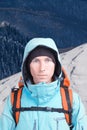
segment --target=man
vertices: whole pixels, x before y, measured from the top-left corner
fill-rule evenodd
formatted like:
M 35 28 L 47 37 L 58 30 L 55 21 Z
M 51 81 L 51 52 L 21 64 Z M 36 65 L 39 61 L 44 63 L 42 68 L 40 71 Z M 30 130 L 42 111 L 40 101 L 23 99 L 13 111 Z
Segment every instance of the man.
M 21 105 L 20 114 L 18 118 L 18 121 L 15 120 L 13 111 L 14 111 L 11 101 L 11 96 L 8 97 L 4 110 L 0 119 L 0 130 L 45 130 L 43 129 L 50 130 L 86 130 L 87 128 L 87 117 L 85 113 L 84 107 L 81 101 L 79 96 L 75 93 L 73 91 L 72 109 L 70 118 L 67 117 L 67 115 L 69 112 L 67 113 L 67 111 L 63 109 L 62 100 L 61 90 L 62 76 L 63 74 L 62 67 L 58 50 L 56 45 L 53 39 L 49 38 L 34 38 L 28 42 L 25 48 L 22 66 L 22 76 L 24 84 L 23 89 L 22 87 L 21 101 Z M 66 77 L 65 81 L 66 85 L 65 86 L 69 84 L 69 81 Z M 63 75 L 67 77 L 65 73 Z M 67 120 L 69 120 L 68 124 Z M 18 112 L 19 110 L 15 111 Z M 65 115 L 66 112 L 66 116 Z

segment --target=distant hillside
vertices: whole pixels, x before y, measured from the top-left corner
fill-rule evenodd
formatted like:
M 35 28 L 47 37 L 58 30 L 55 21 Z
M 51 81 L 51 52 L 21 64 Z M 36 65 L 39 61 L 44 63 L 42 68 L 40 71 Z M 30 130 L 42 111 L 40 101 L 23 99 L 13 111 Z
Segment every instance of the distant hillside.
M 87 1 L 85 0 L 66 0 L 68 1 L 62 0 L 48 0 L 44 1 L 40 0 L 37 1 L 33 0 L 0 0 L 0 51 L 0 57 L 1 55 L 0 62 L 0 79 L 4 78 L 13 74 L 20 71 L 21 64 L 24 47 L 27 41 L 32 38 L 35 37 L 51 37 L 55 40 L 58 47 L 61 51 L 65 51 L 67 47 L 69 49 L 85 43 L 87 42 Z M 5 21 L 7 22 L 2 22 Z
M 20 71 L 21 68 L 22 58 L 24 47 L 24 46 L 26 43 L 28 39 L 17 30 L 14 27 L 10 26 L 10 24 L 6 22 L 2 22 L 0 25 L 0 79 L 4 78 Z
M 11 25 L 15 25 L 15 27 L 30 38 L 33 37 L 43 36 L 44 37 L 50 37 L 54 38 L 57 43 L 59 48 L 74 47 L 87 42 L 87 1 L 85 0 L 66 0 L 68 1 L 62 0 L 48 0 L 44 1 L 40 0 L 37 1 L 33 0 L 1 0 L 0 3 L 0 21 L 8 21 Z
M 26 37 L 22 34 L 21 34 L 19 30 L 18 30 L 14 27 L 10 25 L 10 23 L 4 21 L 4 23 L 3 21 L 0 25 L 0 80 L 14 74 L 19 72 L 21 69 L 21 67 L 23 55 L 24 48 L 26 44 L 29 39 L 30 38 Z M 62 49 L 59 51 L 63 52 L 61 51 L 66 51 L 66 49 Z

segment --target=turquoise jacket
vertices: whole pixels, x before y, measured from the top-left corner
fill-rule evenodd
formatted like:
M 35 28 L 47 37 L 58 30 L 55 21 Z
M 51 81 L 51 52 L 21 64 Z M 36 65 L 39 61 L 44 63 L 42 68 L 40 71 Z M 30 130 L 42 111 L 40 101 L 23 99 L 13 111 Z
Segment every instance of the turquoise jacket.
M 66 121 L 64 113 L 39 111 L 28 111 L 20 112 L 20 117 L 17 125 L 16 127 L 14 119 L 13 117 L 11 101 L 11 96 L 8 96 L 2 115 L 0 117 L 0 130 L 45 130 L 43 129 L 50 130 L 69 130 L 69 127 Z M 32 84 L 30 80 L 27 80 L 26 83 L 28 84 L 24 85 L 24 86 L 21 99 L 21 106 L 24 107 L 29 107 L 33 106 L 40 107 L 47 107 L 58 108 L 62 108 L 62 103 L 60 91 L 60 80 L 61 74 L 60 72 L 60 76 L 55 78 L 55 81 L 51 82 L 52 83 L 47 84 L 44 82 L 42 82 L 38 84 Z M 85 113 L 84 107 L 79 96 L 74 91 L 73 94 L 73 109 L 72 116 L 73 130 L 86 130 L 87 128 L 87 117 Z M 26 77 L 24 73 L 26 70 L 27 69 L 23 68 L 25 66 L 25 62 L 27 57 L 33 48 L 34 49 L 37 45 L 38 47 L 38 40 L 41 41 L 39 44 L 43 45 L 55 50 L 57 52 L 59 63 L 60 61 L 59 54 L 57 48 L 54 43 L 55 42 L 50 39 L 48 39 L 48 43 L 46 43 L 45 39 L 40 38 L 42 39 L 35 38 L 37 39 L 33 39 L 33 41 L 31 39 L 31 42 L 26 45 L 24 55 L 22 67 L 22 74 L 25 82 L 25 77 Z M 35 40 L 35 43 L 34 41 Z

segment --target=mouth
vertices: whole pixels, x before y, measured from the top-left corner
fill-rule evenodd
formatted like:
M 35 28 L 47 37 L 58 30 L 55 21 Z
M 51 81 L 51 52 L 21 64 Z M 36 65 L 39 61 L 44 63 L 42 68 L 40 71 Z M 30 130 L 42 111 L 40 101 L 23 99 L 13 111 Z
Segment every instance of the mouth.
M 46 77 L 48 75 L 37 75 L 40 77 Z
M 42 80 L 47 78 L 47 75 L 38 75 L 39 79 L 41 79 Z

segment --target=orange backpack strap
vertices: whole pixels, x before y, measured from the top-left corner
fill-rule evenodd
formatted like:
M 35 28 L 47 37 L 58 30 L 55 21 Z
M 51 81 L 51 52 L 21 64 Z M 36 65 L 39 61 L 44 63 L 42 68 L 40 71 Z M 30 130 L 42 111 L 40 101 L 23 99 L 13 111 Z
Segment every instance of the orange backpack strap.
M 18 83 L 19 88 L 13 88 L 11 92 L 11 100 L 12 106 L 13 116 L 16 124 L 16 126 L 19 120 L 20 111 L 18 111 L 16 110 L 21 108 L 21 98 L 23 86 L 24 85 L 22 81 L 22 79 L 20 76 L 20 81 Z
M 61 83 L 60 91 L 62 100 L 62 105 L 64 110 L 68 111 L 68 113 L 65 113 L 65 117 L 67 122 L 71 128 L 70 130 L 72 129 L 72 89 L 68 86 L 70 86 L 70 83 L 65 71 L 63 67 L 62 69 L 62 73 L 63 79 Z
M 20 76 L 20 79 L 18 83 L 18 87 L 20 88 L 24 86 L 24 82 L 23 81 L 22 76 Z

